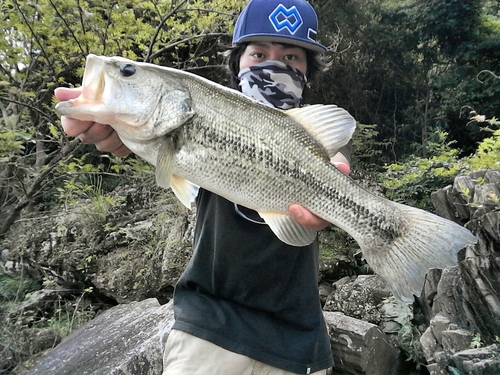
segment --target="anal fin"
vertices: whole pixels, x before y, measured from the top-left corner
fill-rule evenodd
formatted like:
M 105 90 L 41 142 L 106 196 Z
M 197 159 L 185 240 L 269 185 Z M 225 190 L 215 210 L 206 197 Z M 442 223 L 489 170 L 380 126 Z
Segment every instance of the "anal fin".
M 280 240 L 292 246 L 306 246 L 312 243 L 315 239 L 317 235 L 317 231 L 299 224 L 291 215 L 280 214 L 271 212 L 259 212 L 259 214 L 265 221 Z

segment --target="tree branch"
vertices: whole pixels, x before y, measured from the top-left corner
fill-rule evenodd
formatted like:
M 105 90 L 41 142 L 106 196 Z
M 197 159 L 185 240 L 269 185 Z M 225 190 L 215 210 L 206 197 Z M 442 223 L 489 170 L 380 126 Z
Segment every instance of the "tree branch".
M 152 54 L 149 58 L 149 60 L 152 60 L 160 55 L 166 51 L 182 43 L 183 43 L 199 38 L 203 38 L 213 36 L 229 36 L 232 34 L 226 33 L 209 33 L 207 34 L 201 34 L 193 36 L 188 37 L 171 44 L 168 45 L 164 47 Z
M 12 103 L 20 105 L 20 106 L 28 108 L 33 111 L 37 113 L 47 120 L 52 122 L 53 120 L 52 118 L 48 116 L 45 112 L 38 108 L 30 104 L 21 102 L 19 101 L 0 96 L 0 100 L 3 100 Z
M 0 228 L 0 238 L 3 238 L 10 228 L 19 217 L 22 211 L 32 200 L 35 195 L 39 190 L 42 184 L 57 166 L 60 161 L 69 156 L 76 150 L 81 141 L 77 138 L 65 144 L 63 148 L 53 156 L 47 164 L 47 168 L 36 175 L 31 184 L 17 203 L 8 214 Z
M 73 39 L 84 56 L 88 54 L 84 51 L 84 50 L 78 39 L 62 14 L 61 14 L 52 0 L 49 0 L 49 2 L 53 8 L 57 15 L 62 21 L 71 35 L 72 35 Z
M 29 29 L 31 33 L 33 39 L 35 40 L 43 54 L 47 60 L 49 68 L 50 67 L 54 66 L 53 65 L 51 58 L 50 58 L 45 50 L 44 46 L 39 39 L 37 35 L 33 29 L 26 16 L 20 7 L 19 3 L 17 1 L 13 1 L 16 7 L 18 12 L 20 13 L 23 20 L 25 24 Z
M 167 20 L 181 8 L 188 0 L 182 0 L 176 7 L 170 11 L 167 15 L 163 16 L 156 30 L 151 39 L 146 56 L 145 57 L 144 62 L 148 62 L 151 61 L 152 57 L 151 56 L 153 47 L 163 26 Z

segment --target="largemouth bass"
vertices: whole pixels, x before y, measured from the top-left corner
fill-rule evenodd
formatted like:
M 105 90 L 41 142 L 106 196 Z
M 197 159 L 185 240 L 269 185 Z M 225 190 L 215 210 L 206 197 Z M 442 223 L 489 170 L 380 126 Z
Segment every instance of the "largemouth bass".
M 200 186 L 238 204 L 256 210 L 282 242 L 302 247 L 312 242 L 317 235 L 316 231 L 299 225 L 288 213 L 290 203 L 298 203 L 318 216 L 348 232 L 358 243 L 370 267 L 385 280 L 397 297 L 408 303 L 421 293 L 426 272 L 432 268 L 443 268 L 456 265 L 458 250 L 476 242 L 476 238 L 465 228 L 439 216 L 374 195 L 361 187 L 331 164 L 328 155 L 332 155 L 350 140 L 355 128 L 355 121 L 347 111 L 333 105 L 316 105 L 284 111 L 269 107 L 242 94 L 190 73 L 170 68 L 135 62 L 124 58 L 88 55 L 82 85 L 82 93 L 78 98 L 58 103 L 55 108 L 59 114 L 82 120 L 88 120 L 111 125 L 124 143 L 136 154 L 155 166 L 157 182 L 162 186 L 171 188 L 179 199 L 188 207 Z

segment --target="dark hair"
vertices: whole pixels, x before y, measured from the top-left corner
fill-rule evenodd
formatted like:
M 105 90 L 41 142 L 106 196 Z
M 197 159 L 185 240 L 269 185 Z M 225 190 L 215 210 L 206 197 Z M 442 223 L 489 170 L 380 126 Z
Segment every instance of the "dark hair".
M 240 69 L 239 65 L 242 54 L 243 54 L 250 42 L 244 42 L 246 43 L 241 43 L 229 49 L 226 53 L 226 63 L 230 76 L 230 83 L 232 88 L 239 89 L 239 83 L 238 74 Z M 321 59 L 319 54 L 313 51 L 306 49 L 303 50 L 306 52 L 307 66 L 306 76 L 308 80 L 311 80 L 315 74 L 325 69 L 327 66 Z M 296 45 L 273 42 L 288 47 L 297 47 Z

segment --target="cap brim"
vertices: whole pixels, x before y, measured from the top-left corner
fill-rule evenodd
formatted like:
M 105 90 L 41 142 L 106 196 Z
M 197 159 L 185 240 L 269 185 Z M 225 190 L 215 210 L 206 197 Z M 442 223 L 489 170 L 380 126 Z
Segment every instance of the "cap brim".
M 263 34 L 251 34 L 239 39 L 237 43 L 254 42 L 264 41 L 265 42 L 275 42 L 288 44 L 300 47 L 314 52 L 321 53 L 327 51 L 327 48 L 321 44 L 310 41 L 298 40 L 299 39 L 284 36 L 280 36 Z

